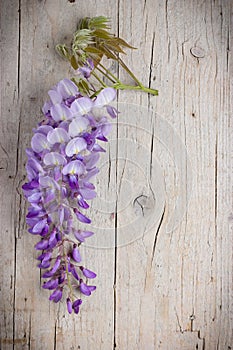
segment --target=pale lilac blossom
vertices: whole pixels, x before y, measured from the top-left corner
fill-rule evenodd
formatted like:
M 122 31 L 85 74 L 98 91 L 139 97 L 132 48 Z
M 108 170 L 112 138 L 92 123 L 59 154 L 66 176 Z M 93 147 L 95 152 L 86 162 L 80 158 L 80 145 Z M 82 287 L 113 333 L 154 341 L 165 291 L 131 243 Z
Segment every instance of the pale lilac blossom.
M 111 88 L 103 89 L 97 97 L 92 99 L 87 96 L 82 96 L 74 82 L 64 79 L 49 91 L 50 100 L 43 105 L 44 120 L 33 130 L 34 134 L 31 141 L 31 147 L 26 150 L 28 158 L 26 167 L 28 180 L 22 187 L 29 204 L 26 220 L 31 234 L 36 235 L 41 239 L 35 244 L 35 249 L 40 252 L 37 258 L 39 260 L 38 267 L 43 270 L 42 278 L 47 279 L 41 287 L 53 291 L 48 299 L 56 303 L 61 301 L 66 290 L 66 301 L 68 313 L 78 314 L 82 301 L 77 294 L 77 289 L 83 295 L 89 296 L 97 287 L 88 284 L 88 280 L 96 277 L 96 273 L 80 264 L 82 260 L 79 246 L 95 233 L 85 229 L 85 226 L 90 224 L 91 220 L 88 215 L 89 201 L 96 196 L 95 187 L 91 181 L 99 171 L 96 165 L 99 159 L 99 152 L 105 151 L 103 147 L 98 144 L 98 140 L 106 142 L 111 126 L 106 117 L 95 117 L 94 109 L 108 106 L 116 96 L 115 90 Z M 91 61 L 79 72 L 87 78 L 93 68 Z M 108 110 L 111 118 L 118 112 L 112 107 Z

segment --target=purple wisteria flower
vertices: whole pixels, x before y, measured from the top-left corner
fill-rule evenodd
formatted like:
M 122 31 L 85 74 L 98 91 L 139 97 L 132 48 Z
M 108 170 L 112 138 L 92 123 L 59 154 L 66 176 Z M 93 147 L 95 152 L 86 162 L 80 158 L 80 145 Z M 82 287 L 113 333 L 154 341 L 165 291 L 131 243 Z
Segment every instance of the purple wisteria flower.
M 94 64 L 92 60 L 89 57 L 86 61 L 86 62 L 82 68 L 81 66 L 78 70 L 78 74 L 79 72 L 85 79 L 89 79 L 94 68 Z
M 86 212 L 89 207 L 88 201 L 96 196 L 95 187 L 90 180 L 98 173 L 97 163 L 101 152 L 105 149 L 98 144 L 98 140 L 106 142 L 111 126 L 106 117 L 95 117 L 95 109 L 106 107 L 107 113 L 112 117 L 117 116 L 117 111 L 108 105 L 115 99 L 116 91 L 112 88 L 104 88 L 97 97 L 91 98 L 80 93 L 75 83 L 68 79 L 64 79 L 48 92 L 50 99 L 43 107 L 44 119 L 38 124 L 31 141 L 31 147 L 26 150 L 28 158 L 26 167 L 28 180 L 23 186 L 24 194 L 29 204 L 26 221 L 29 226 L 29 232 L 34 235 L 38 235 L 40 239 L 35 245 L 35 249 L 39 251 L 38 262 L 38 267 L 43 270 L 42 278 L 46 279 L 42 287 L 52 292 L 48 299 L 56 303 L 62 299 L 65 293 L 68 313 L 78 313 L 82 302 L 80 295 L 89 296 L 97 288 L 87 281 L 96 277 L 94 272 L 79 264 L 83 260 L 80 251 L 80 245 L 94 233 L 86 229 L 85 225 L 91 224 L 91 220 Z M 88 63 L 80 72 L 88 79 L 93 68 L 92 63 Z

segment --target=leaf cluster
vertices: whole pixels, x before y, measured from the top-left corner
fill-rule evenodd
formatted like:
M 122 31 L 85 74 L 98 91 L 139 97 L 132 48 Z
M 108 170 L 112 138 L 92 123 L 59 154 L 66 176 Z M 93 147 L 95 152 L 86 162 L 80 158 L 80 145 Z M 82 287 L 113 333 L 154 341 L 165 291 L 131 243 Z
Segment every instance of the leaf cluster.
M 100 62 L 104 55 L 109 59 L 115 60 L 119 62 L 119 54 L 125 54 L 124 49 L 126 48 L 135 49 L 121 38 L 116 36 L 109 32 L 110 28 L 110 21 L 108 17 L 101 16 L 90 18 L 86 17 L 81 20 L 78 26 L 77 30 L 74 34 L 71 46 L 68 48 L 65 44 L 56 46 L 57 50 L 61 56 L 69 60 L 72 67 L 76 69 L 83 65 L 86 62 L 87 58 L 91 58 L 93 61 L 96 68 Z

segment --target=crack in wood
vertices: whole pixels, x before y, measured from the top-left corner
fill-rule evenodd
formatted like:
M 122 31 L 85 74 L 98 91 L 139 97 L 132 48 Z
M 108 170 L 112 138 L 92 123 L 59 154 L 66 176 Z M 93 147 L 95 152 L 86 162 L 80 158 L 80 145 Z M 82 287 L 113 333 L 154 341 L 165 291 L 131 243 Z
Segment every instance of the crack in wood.
M 117 194 L 118 192 L 119 197 L 120 195 L 121 190 L 122 186 L 122 183 L 125 171 L 127 159 L 124 160 L 124 165 L 122 170 L 119 184 Z
M 56 347 L 57 343 L 57 339 L 56 334 L 57 328 L 56 323 L 55 321 L 54 332 L 54 350 L 57 350 L 57 345 Z
M 143 9 L 143 14 L 144 14 L 146 6 L 147 0 L 144 0 Z M 147 22 L 146 21 L 146 23 L 147 23 Z
M 152 266 L 155 254 L 155 251 L 156 247 L 159 234 L 164 218 L 164 217 L 166 206 L 164 206 L 160 221 L 159 220 L 159 224 L 154 237 L 153 247 L 152 251 L 151 262 L 151 266 Z
M 199 339 L 203 342 L 202 346 L 202 350 L 205 350 L 205 338 L 203 337 L 202 339 L 200 334 L 202 333 L 201 332 L 199 329 L 198 331 L 194 331 L 192 332 L 197 332 L 198 334 L 198 339 Z
M 151 88 L 152 76 L 153 60 L 154 56 L 154 52 L 155 36 L 155 32 L 153 32 L 153 35 L 151 49 L 151 58 L 150 62 L 149 75 L 149 88 Z
M 21 50 L 21 0 L 18 0 L 18 68 L 17 73 L 18 71 L 17 80 L 17 91 L 18 97 L 19 99 L 20 89 L 20 62 L 21 56 L 20 58 Z
M 32 349 L 31 348 L 31 314 L 30 312 L 29 323 L 29 329 L 28 333 L 29 331 L 28 338 L 28 350 Z
M 19 164 L 20 146 L 19 148 L 20 144 L 21 128 L 21 107 L 20 109 L 19 120 L 17 134 L 17 139 L 16 148 L 17 146 L 16 153 L 15 173 L 14 177 L 16 178 L 17 174 L 18 174 Z
M 229 58 L 231 49 L 230 51 L 230 27 L 228 26 L 227 36 L 227 40 L 226 55 L 226 64 L 227 72 L 229 72 L 230 71 L 229 66 L 230 60 Z
M 154 126 L 153 124 L 152 129 L 151 141 L 150 154 L 150 179 L 152 179 L 152 168 L 153 158 L 154 142 Z
M 171 42 L 169 34 L 168 19 L 168 0 L 166 0 L 165 3 L 165 15 L 166 29 L 167 33 L 168 47 L 168 64 L 170 61 L 170 50 Z

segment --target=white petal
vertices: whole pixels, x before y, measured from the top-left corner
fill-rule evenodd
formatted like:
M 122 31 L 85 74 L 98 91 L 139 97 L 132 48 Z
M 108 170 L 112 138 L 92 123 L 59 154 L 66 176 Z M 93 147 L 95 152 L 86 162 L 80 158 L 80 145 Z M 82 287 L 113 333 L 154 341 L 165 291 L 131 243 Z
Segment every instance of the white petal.
M 109 87 L 102 90 L 97 96 L 96 100 L 94 102 L 94 107 L 96 107 L 100 108 L 106 105 L 107 105 L 115 99 L 116 95 L 116 90 L 112 88 Z
M 47 136 L 48 141 L 52 144 L 58 143 L 62 143 L 66 142 L 70 139 L 68 134 L 64 129 L 60 128 L 55 128 L 55 129 L 49 132 Z
M 91 110 L 93 106 L 93 102 L 90 98 L 86 97 L 82 97 L 77 99 L 72 103 L 72 104 L 70 108 L 74 115 L 75 116 L 81 116 L 86 114 Z
M 85 169 L 85 167 L 82 162 L 78 160 L 73 160 L 75 161 L 72 161 L 65 166 L 62 171 L 63 175 L 73 174 L 77 174 L 79 175 L 84 173 Z
M 41 193 L 39 192 L 35 192 L 37 193 L 34 193 L 26 199 L 30 202 L 35 202 L 39 201 L 39 200 L 41 197 Z
M 69 141 L 69 142 L 66 147 L 65 152 L 68 157 L 70 157 L 74 155 L 75 154 L 77 154 L 85 149 L 86 149 L 87 145 L 86 141 L 82 138 L 81 137 L 77 137 Z
M 44 188 L 48 188 L 48 187 L 52 189 L 59 189 L 60 187 L 56 181 L 52 178 L 48 176 L 40 176 L 39 178 L 39 182 L 40 186 Z
M 54 104 L 55 106 L 55 104 L 63 102 L 62 101 L 62 96 L 56 91 L 56 87 L 53 89 L 48 91 L 48 96 L 49 94 L 52 104 Z
M 38 127 L 35 131 L 36 133 L 40 133 L 46 136 L 47 136 L 48 132 L 53 130 L 53 128 L 51 126 L 47 125 L 42 125 Z
M 52 105 L 52 102 L 50 101 L 46 101 L 48 102 L 45 102 L 42 108 L 42 113 L 43 111 L 44 115 L 49 111 Z
M 32 138 L 31 142 L 31 146 L 34 152 L 39 153 L 43 151 L 45 149 L 50 149 L 50 145 L 48 140 L 47 140 L 46 136 L 40 133 L 36 133 Z
M 66 164 L 67 161 L 66 161 L 65 157 L 60 154 L 56 152 L 50 152 L 52 153 L 47 153 L 44 158 L 43 160 L 46 166 L 47 165 L 62 165 Z
M 71 97 L 69 96 L 74 96 L 78 93 L 78 89 L 74 82 L 68 79 L 63 79 L 58 83 L 57 88 L 58 93 L 65 99 Z
M 52 105 L 50 113 L 52 117 L 55 121 L 59 121 L 64 120 L 71 119 L 73 115 L 69 108 L 63 105 L 57 104 L 53 106 Z
M 89 155 L 85 156 L 85 163 L 87 170 L 92 169 L 98 161 L 100 157 L 99 153 L 92 153 Z
M 28 161 L 28 163 L 26 163 L 36 171 L 36 173 L 40 173 L 43 174 L 44 172 L 44 171 L 41 165 L 38 160 L 33 157 L 31 157 Z
M 86 130 L 89 125 L 89 121 L 84 117 L 75 117 L 77 118 L 73 119 L 69 126 L 69 130 L 68 133 L 71 137 L 75 137 L 79 135 L 82 132 Z

